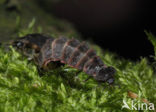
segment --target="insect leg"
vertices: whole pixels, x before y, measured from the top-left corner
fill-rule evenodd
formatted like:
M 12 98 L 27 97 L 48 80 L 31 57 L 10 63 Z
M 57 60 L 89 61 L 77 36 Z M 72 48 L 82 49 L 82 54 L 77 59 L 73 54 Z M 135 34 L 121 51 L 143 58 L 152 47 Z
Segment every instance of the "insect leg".
M 84 82 L 88 81 L 91 77 L 92 76 L 87 76 L 89 77 L 82 82 Z
M 41 69 L 38 65 L 37 68 L 39 76 L 43 76 L 45 72 L 44 71 L 42 67 Z
M 76 71 L 75 76 L 74 76 L 76 80 L 80 80 L 78 76 L 80 74 L 81 70 L 77 70 L 79 71 Z
M 78 70 L 77 72 L 76 70 L 75 77 L 77 77 L 78 76 L 81 71 L 82 70 Z

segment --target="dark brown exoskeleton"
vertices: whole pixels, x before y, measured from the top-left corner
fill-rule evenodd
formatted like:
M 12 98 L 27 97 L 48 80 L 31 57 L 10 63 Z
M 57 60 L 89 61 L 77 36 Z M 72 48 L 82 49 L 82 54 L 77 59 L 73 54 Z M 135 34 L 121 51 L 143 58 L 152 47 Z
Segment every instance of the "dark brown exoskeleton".
M 76 68 L 79 70 L 81 70 L 88 74 L 89 76 L 93 77 L 96 81 L 101 82 L 107 82 L 108 84 L 112 84 L 114 81 L 114 75 L 116 70 L 112 67 L 107 67 L 102 61 L 96 54 L 96 53 L 92 48 L 91 50 L 85 42 L 80 43 L 80 41 L 76 39 L 68 39 L 64 37 L 56 38 L 54 38 L 39 34 L 30 34 L 18 39 L 13 42 L 13 46 L 14 46 L 18 49 L 24 52 L 27 52 L 24 54 L 31 54 L 30 51 L 33 51 L 34 54 L 39 54 L 35 56 L 36 59 L 38 64 L 41 68 L 45 68 L 50 62 L 60 61 L 62 63 L 67 64 L 72 67 Z

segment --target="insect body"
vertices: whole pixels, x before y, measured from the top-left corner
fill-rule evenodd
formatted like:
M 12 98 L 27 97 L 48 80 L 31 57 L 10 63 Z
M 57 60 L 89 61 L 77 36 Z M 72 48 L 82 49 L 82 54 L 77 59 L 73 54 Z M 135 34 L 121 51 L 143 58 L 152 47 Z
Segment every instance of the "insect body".
M 20 50 L 21 50 L 27 53 L 25 54 L 30 54 L 30 49 L 34 51 L 36 55 L 36 59 L 38 64 L 41 68 L 47 67 L 47 65 L 51 62 L 55 61 L 59 61 L 62 63 L 67 64 L 72 67 L 76 68 L 83 71 L 94 78 L 96 80 L 100 82 L 107 82 L 110 84 L 112 84 L 114 82 L 114 78 L 115 70 L 113 67 L 107 67 L 102 61 L 96 54 L 96 52 L 92 49 L 90 49 L 88 45 L 84 42 L 80 42 L 79 40 L 75 39 L 68 39 L 64 37 L 56 38 L 54 38 L 39 34 L 30 34 L 20 38 L 13 42 L 13 46 L 14 46 Z

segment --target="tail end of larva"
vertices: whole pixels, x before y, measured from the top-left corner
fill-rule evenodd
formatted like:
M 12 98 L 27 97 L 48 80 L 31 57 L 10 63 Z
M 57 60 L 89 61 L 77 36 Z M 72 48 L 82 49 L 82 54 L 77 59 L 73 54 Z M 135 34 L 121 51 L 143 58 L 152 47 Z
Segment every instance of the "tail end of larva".
M 114 76 L 116 72 L 116 70 L 112 67 L 101 67 L 101 68 L 96 74 L 94 78 L 98 81 L 101 82 L 106 82 L 110 85 L 112 85 L 114 82 Z

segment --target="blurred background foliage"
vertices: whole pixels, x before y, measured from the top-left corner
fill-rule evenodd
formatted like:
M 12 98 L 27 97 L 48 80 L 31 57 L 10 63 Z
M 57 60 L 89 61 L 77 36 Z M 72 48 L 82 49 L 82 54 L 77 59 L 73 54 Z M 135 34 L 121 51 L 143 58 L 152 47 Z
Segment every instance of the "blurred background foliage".
M 51 15 L 50 15 L 39 7 L 34 0 L 30 1 L 32 2 L 27 2 L 27 0 L 0 0 L 0 37 L 0 41 L 5 41 L 9 40 L 18 36 L 17 33 L 20 30 L 27 28 L 30 21 L 34 21 L 35 22 L 34 27 L 34 31 L 37 32 L 42 32 L 50 34 L 52 32 L 56 35 L 66 35 L 71 37 L 72 36 L 77 36 L 78 34 L 69 22 L 62 20 L 57 19 Z

